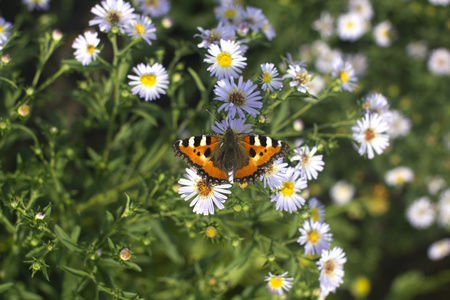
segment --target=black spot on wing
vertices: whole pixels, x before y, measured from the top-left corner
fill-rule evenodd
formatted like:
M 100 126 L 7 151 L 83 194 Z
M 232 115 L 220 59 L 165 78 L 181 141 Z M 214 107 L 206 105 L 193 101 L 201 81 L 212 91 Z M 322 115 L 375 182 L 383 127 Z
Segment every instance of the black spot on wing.
M 189 145 L 189 139 L 184 139 L 186 140 L 182 140 L 181 143 L 183 147 L 188 147 Z
M 211 136 L 206 136 L 206 145 L 211 145 Z
M 267 141 L 268 137 L 260 137 L 259 140 L 260 138 L 260 142 L 261 146 L 266 147 L 267 145 Z
M 249 144 L 252 145 L 256 144 L 255 143 L 255 137 L 254 136 L 250 136 Z
M 279 144 L 279 140 L 275 139 L 272 138 L 272 147 L 276 148 L 276 146 L 277 148 Z
M 195 136 L 194 139 L 194 147 L 196 147 L 200 146 L 200 142 L 201 142 L 203 136 Z
M 263 156 L 263 152 L 261 152 L 260 151 L 259 156 Z
M 204 153 L 204 155 L 207 159 L 211 154 L 211 149 L 209 148 L 208 147 Z
M 250 148 L 249 154 L 251 157 L 255 157 L 256 155 L 256 151 L 252 148 Z
M 201 153 L 199 152 L 197 152 L 197 156 L 201 156 Z

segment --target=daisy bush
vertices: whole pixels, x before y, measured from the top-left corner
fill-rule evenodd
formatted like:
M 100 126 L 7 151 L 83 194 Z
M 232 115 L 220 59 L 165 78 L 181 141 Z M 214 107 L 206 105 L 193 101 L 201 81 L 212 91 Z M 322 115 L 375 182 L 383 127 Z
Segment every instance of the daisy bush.
M 449 1 L 420 1 L 356 0 L 328 2 L 207 0 L 203 1 L 137 0 L 69 1 L 26 0 L 0 2 L 0 299 L 411 299 L 447 299 L 450 264 L 450 84 Z M 244 149 L 243 140 L 248 135 L 255 145 L 287 143 L 287 154 L 260 165 L 249 160 L 247 169 L 260 168 L 244 183 L 238 183 L 236 169 L 220 184 L 208 180 L 199 156 L 215 168 L 223 149 Z M 201 136 L 209 134 L 220 138 L 214 150 L 193 151 L 179 160 L 172 151 L 174 141 L 187 139 L 189 145 L 209 145 Z M 221 162 L 241 169 L 247 157 L 232 155 Z M 248 157 L 267 157 L 272 151 L 256 153 L 250 149 Z M 237 143 L 219 137 L 232 132 Z

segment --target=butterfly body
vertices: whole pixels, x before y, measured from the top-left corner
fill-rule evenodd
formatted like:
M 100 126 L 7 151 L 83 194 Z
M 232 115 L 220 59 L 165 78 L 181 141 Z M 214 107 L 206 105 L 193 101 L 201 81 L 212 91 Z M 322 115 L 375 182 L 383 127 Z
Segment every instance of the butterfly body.
M 195 168 L 198 174 L 209 183 L 216 184 L 226 183 L 232 181 L 240 183 L 253 182 L 262 175 L 267 168 L 272 165 L 275 160 L 286 155 L 289 146 L 285 143 L 279 140 L 264 136 L 254 134 L 236 133 L 229 126 L 223 134 L 211 134 L 191 137 L 187 139 L 177 141 L 172 145 L 172 149 L 176 156 L 181 157 L 187 162 L 189 166 Z

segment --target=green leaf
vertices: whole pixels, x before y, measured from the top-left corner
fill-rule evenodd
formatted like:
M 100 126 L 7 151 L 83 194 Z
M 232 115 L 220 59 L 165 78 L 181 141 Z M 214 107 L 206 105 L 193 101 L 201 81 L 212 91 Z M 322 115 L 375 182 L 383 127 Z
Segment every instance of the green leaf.
M 77 277 L 83 278 L 87 277 L 90 278 L 91 276 L 90 274 L 85 271 L 78 269 L 68 267 L 64 266 L 60 266 L 60 268 L 64 270 L 66 272 Z
M 202 81 L 198 75 L 196 71 L 189 67 L 188 70 L 188 71 L 193 78 L 197 86 L 197 87 L 201 93 L 205 92 L 206 90 L 206 89 Z
M 114 244 L 110 238 L 108 238 L 107 241 L 108 241 L 108 245 L 111 251 L 111 252 L 115 253 L 116 252 L 116 248 Z
M 125 266 L 130 269 L 140 272 L 142 271 L 141 267 L 138 265 L 132 262 L 126 261 L 125 263 L 124 261 L 124 266 Z
M 19 299 L 36 300 L 42 300 L 43 298 L 43 297 L 34 293 L 28 291 L 22 290 L 20 292 L 21 298 Z
M 0 284 L 0 294 L 10 289 L 14 284 L 14 282 L 7 282 L 9 283 Z
M 166 231 L 166 228 L 162 226 L 162 225 L 159 221 L 153 220 L 151 223 L 151 227 L 153 232 L 161 242 L 161 248 L 164 249 L 165 254 L 175 263 L 179 264 L 183 263 L 183 258 L 178 251 L 178 250 L 177 246 L 168 238 L 171 236 L 169 232 Z
M 83 251 L 82 250 L 67 234 L 62 228 L 57 225 L 55 225 L 55 229 L 54 231 L 59 241 L 70 250 L 77 253 L 81 253 Z

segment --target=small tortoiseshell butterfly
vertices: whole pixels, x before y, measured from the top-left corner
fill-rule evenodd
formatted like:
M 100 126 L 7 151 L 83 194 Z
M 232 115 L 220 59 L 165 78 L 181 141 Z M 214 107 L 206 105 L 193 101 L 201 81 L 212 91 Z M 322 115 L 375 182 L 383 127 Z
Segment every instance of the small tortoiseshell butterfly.
M 171 147 L 176 157 L 182 157 L 190 167 L 196 168 L 198 174 L 209 183 L 214 184 L 222 184 L 230 181 L 230 176 L 232 176 L 234 182 L 242 183 L 253 182 L 263 174 L 265 170 L 273 164 L 279 157 L 284 157 L 289 149 L 288 145 L 282 141 L 268 137 L 254 134 L 242 133 L 236 133 L 229 126 L 223 134 L 210 134 L 198 136 L 194 136 L 183 140 L 176 141 Z

